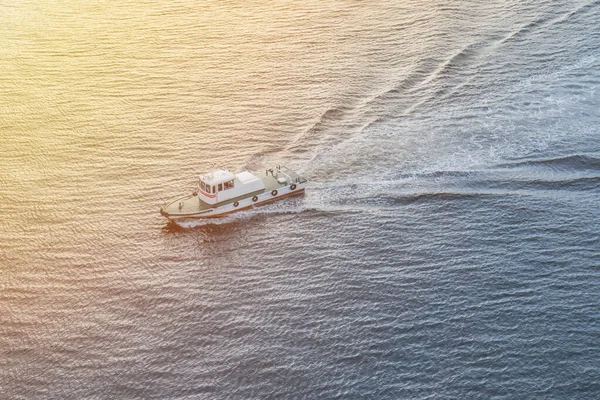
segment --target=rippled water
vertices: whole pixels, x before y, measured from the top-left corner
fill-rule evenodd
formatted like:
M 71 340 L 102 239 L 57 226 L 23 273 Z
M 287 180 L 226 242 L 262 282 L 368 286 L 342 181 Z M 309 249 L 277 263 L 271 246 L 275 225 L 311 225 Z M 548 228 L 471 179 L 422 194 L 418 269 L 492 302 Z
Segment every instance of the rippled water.
M 37 2 L 4 0 L 0 4 L 0 198 L 3 221 L 0 227 L 0 394 L 11 399 L 54 398 L 240 398 L 594 398 L 600 391 L 600 24 L 600 1 L 497 1 L 243 2 L 221 1 L 195 2 Z M 306 195 L 208 223 L 168 224 L 157 211 L 163 200 L 193 190 L 196 175 L 216 164 L 257 169 L 279 162 L 299 170 L 311 180 Z

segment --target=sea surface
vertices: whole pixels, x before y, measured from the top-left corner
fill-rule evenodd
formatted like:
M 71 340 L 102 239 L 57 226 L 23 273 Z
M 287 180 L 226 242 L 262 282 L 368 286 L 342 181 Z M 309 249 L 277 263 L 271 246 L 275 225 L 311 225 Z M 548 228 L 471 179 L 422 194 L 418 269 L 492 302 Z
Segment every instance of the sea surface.
M 116 2 L 0 0 L 0 399 L 591 399 L 600 397 L 600 0 L 368 1 L 120 1 Z M 306 195 L 216 220 L 175 225 L 159 215 L 159 206 L 172 197 L 195 191 L 198 175 L 214 166 L 258 171 L 279 163 L 297 170 L 310 179 Z

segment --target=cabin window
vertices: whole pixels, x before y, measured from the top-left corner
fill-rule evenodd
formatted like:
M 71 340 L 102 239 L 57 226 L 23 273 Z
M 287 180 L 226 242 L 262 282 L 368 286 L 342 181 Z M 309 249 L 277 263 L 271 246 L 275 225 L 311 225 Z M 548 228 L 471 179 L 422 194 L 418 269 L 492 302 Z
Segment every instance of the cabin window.
M 213 194 L 216 193 L 216 186 L 213 185 L 212 188 L 212 192 Z
M 206 187 L 205 183 L 201 181 L 201 190 L 206 191 Z
M 223 189 L 223 186 L 220 182 L 220 184 L 218 184 L 218 190 L 220 193 Z
M 224 183 L 224 188 L 225 190 L 230 189 L 234 187 L 234 180 L 230 180 L 232 181 L 228 181 Z

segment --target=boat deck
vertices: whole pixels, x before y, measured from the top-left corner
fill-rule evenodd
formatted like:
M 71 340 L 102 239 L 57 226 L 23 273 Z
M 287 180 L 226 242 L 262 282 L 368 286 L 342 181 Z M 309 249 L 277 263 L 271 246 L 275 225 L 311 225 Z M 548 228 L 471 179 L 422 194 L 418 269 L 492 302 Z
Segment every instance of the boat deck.
M 295 183 L 302 182 L 306 182 L 306 179 L 302 177 L 293 171 L 288 169 L 285 167 L 279 167 L 281 168 L 270 169 L 265 171 L 265 175 L 257 176 L 262 180 L 265 185 L 265 192 L 274 190 L 279 188 L 285 186 Z M 282 183 L 278 183 L 278 178 L 285 178 L 286 182 Z

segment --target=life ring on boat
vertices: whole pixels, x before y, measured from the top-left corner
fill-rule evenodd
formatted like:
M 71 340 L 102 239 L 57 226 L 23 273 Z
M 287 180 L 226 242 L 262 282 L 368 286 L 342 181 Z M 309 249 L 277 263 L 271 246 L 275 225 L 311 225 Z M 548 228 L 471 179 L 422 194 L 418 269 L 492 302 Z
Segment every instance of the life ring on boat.
M 292 184 L 290 187 L 290 188 L 292 191 L 296 189 L 296 184 Z
M 271 194 L 274 196 L 276 196 L 278 193 L 278 191 L 276 190 L 272 190 Z
M 237 201 L 233 203 L 234 207 L 238 207 L 239 206 L 239 202 Z
M 258 198 L 256 195 L 252 197 L 252 201 L 255 202 L 259 199 Z

